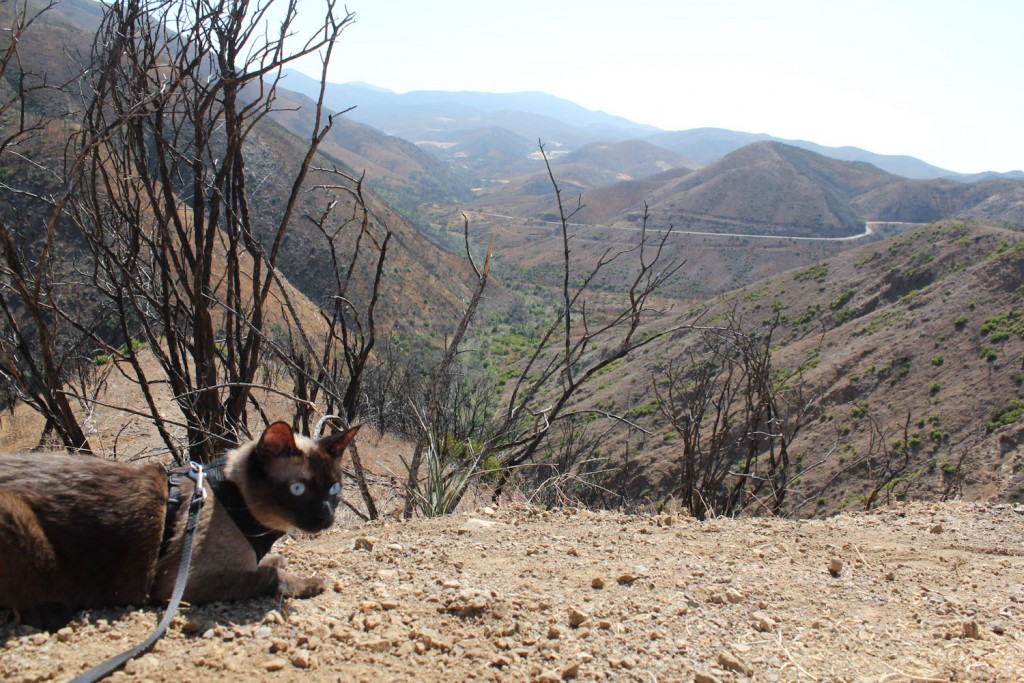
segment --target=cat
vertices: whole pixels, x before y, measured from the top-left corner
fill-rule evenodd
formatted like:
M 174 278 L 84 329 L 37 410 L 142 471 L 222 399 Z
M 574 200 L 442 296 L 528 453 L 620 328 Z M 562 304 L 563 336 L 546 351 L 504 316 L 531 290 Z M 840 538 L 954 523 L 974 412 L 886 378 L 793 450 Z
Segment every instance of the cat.
M 124 464 L 96 457 L 30 453 L 0 455 L 0 610 L 13 611 L 24 623 L 57 626 L 70 620 L 75 611 L 90 608 L 158 603 L 167 600 L 172 592 L 182 551 L 184 530 L 195 481 L 187 476 L 170 476 L 160 464 Z M 205 469 L 208 494 L 195 537 L 193 555 L 183 600 L 192 604 L 268 596 L 311 597 L 325 590 L 326 580 L 318 576 L 304 578 L 283 570 L 283 557 L 266 555 L 275 541 L 293 527 L 312 534 L 331 527 L 341 491 L 341 459 L 359 427 L 315 441 L 295 433 L 287 423 L 275 422 L 258 439 L 239 447 Z

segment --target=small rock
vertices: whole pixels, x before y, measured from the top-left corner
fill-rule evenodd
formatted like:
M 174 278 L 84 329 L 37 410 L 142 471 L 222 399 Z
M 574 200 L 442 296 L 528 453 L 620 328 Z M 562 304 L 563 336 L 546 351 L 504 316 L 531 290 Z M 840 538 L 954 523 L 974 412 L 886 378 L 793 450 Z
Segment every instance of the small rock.
M 710 673 L 705 672 L 701 671 L 697 671 L 694 675 L 694 683 L 721 683 L 719 678 Z
M 586 622 L 589 617 L 588 615 L 574 608 L 569 610 L 569 623 L 572 628 L 576 628 Z
M 755 630 L 765 633 L 773 631 L 777 623 L 770 617 L 762 612 L 758 611 L 751 614 L 751 621 Z
M 30 640 L 31 644 L 36 645 L 42 645 L 46 643 L 49 638 L 49 633 L 37 633 L 30 636 Z
M 354 549 L 359 550 L 372 551 L 377 539 L 370 537 L 357 537 L 354 542 Z
M 493 527 L 497 525 L 497 521 L 474 518 L 470 518 L 458 529 L 458 533 L 463 534 L 475 531 L 485 530 Z
M 741 660 L 732 653 L 727 651 L 722 651 L 718 654 L 717 661 L 719 665 L 728 670 L 736 672 L 748 676 L 752 674 L 752 670 Z
M 553 625 L 549 627 L 547 633 L 547 638 L 552 640 L 560 638 L 561 633 L 559 628 Z
M 384 638 L 380 638 L 363 642 L 358 645 L 361 649 L 368 650 L 372 652 L 385 652 L 390 649 L 392 643 L 390 639 Z
M 745 597 L 743 593 L 734 589 L 729 589 L 731 590 L 726 591 L 725 596 L 728 602 L 733 604 L 737 604 L 743 601 Z
M 970 620 L 972 621 L 967 621 L 962 624 L 962 633 L 963 637 L 971 639 L 980 639 L 981 637 L 979 625 L 976 621 Z
M 603 579 L 599 577 L 596 577 L 591 580 L 591 587 L 595 589 L 601 589 L 606 585 Z
M 181 628 L 182 632 L 191 635 L 200 634 L 200 633 L 204 634 L 209 631 L 214 627 L 214 623 L 210 619 L 200 618 L 189 619 Z
M 312 664 L 312 658 L 310 652 L 305 649 L 299 649 L 291 656 L 291 664 L 297 668 L 304 669 L 310 668 Z
M 890 571 L 885 574 L 885 580 L 890 582 L 895 581 L 896 576 L 894 572 Z
M 944 529 L 941 523 L 937 523 L 930 528 L 929 532 L 933 534 L 938 534 L 943 533 Z
M 832 558 L 828 564 L 828 569 L 829 573 L 833 576 L 838 576 L 841 572 L 843 568 L 843 564 L 841 560 L 837 558 Z
M 563 668 L 561 672 L 561 679 L 564 680 L 574 679 L 578 677 L 579 673 L 579 663 L 573 663 Z
M 63 627 L 57 631 L 56 637 L 59 642 L 68 642 L 73 634 L 73 630 L 68 627 Z
M 616 578 L 616 580 L 619 584 L 626 585 L 632 584 L 634 582 L 640 577 L 629 573 L 625 573 Z
M 269 660 L 264 663 L 264 669 L 268 671 L 278 671 L 282 670 L 286 667 L 288 663 L 285 659 L 281 658 L 274 658 Z

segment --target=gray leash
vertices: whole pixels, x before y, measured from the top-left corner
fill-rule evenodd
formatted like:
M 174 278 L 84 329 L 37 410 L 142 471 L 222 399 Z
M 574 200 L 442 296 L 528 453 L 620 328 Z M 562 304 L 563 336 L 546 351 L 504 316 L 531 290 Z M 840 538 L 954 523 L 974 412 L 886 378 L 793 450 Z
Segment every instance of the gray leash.
M 200 512 L 206 497 L 204 486 L 204 472 L 201 465 L 191 462 L 189 476 L 197 482 L 190 502 L 187 523 L 183 538 L 182 554 L 172 595 L 162 618 L 156 628 L 146 640 L 126 651 L 112 657 L 100 664 L 74 678 L 70 683 L 94 683 L 113 673 L 131 659 L 149 650 L 165 633 L 176 613 L 184 592 L 190 566 L 194 539 L 200 516 Z

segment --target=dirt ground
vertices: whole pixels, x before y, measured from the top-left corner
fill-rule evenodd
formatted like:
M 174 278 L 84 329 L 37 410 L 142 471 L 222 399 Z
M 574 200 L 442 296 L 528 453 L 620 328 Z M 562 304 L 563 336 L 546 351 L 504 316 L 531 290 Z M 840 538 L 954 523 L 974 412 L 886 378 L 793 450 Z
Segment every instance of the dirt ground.
M 569 509 L 547 511 L 521 504 L 435 519 L 339 526 L 315 538 L 284 539 L 274 548 L 289 558 L 291 569 L 330 576 L 334 589 L 312 599 L 211 604 L 182 610 L 165 639 L 113 678 L 156 681 L 255 680 L 282 681 L 701 681 L 1024 681 L 1024 507 L 949 503 L 898 507 L 813 521 L 715 519 L 703 523 L 681 516 L 634 516 Z M 0 632 L 0 678 L 9 681 L 65 680 L 143 639 L 156 624 L 158 609 L 95 610 L 54 634 L 10 627 Z

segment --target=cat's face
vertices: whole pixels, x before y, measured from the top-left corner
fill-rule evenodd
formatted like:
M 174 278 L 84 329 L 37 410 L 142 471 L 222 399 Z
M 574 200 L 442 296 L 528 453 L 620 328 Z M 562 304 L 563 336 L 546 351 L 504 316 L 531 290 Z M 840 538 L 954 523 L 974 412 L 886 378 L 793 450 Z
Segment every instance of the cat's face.
M 254 518 L 268 528 L 284 531 L 295 528 L 308 532 L 319 532 L 333 525 L 335 510 L 340 500 L 342 484 L 341 460 L 343 454 L 359 427 L 315 441 L 293 433 L 289 425 L 279 422 L 268 427 L 259 440 L 246 469 L 246 499 Z

